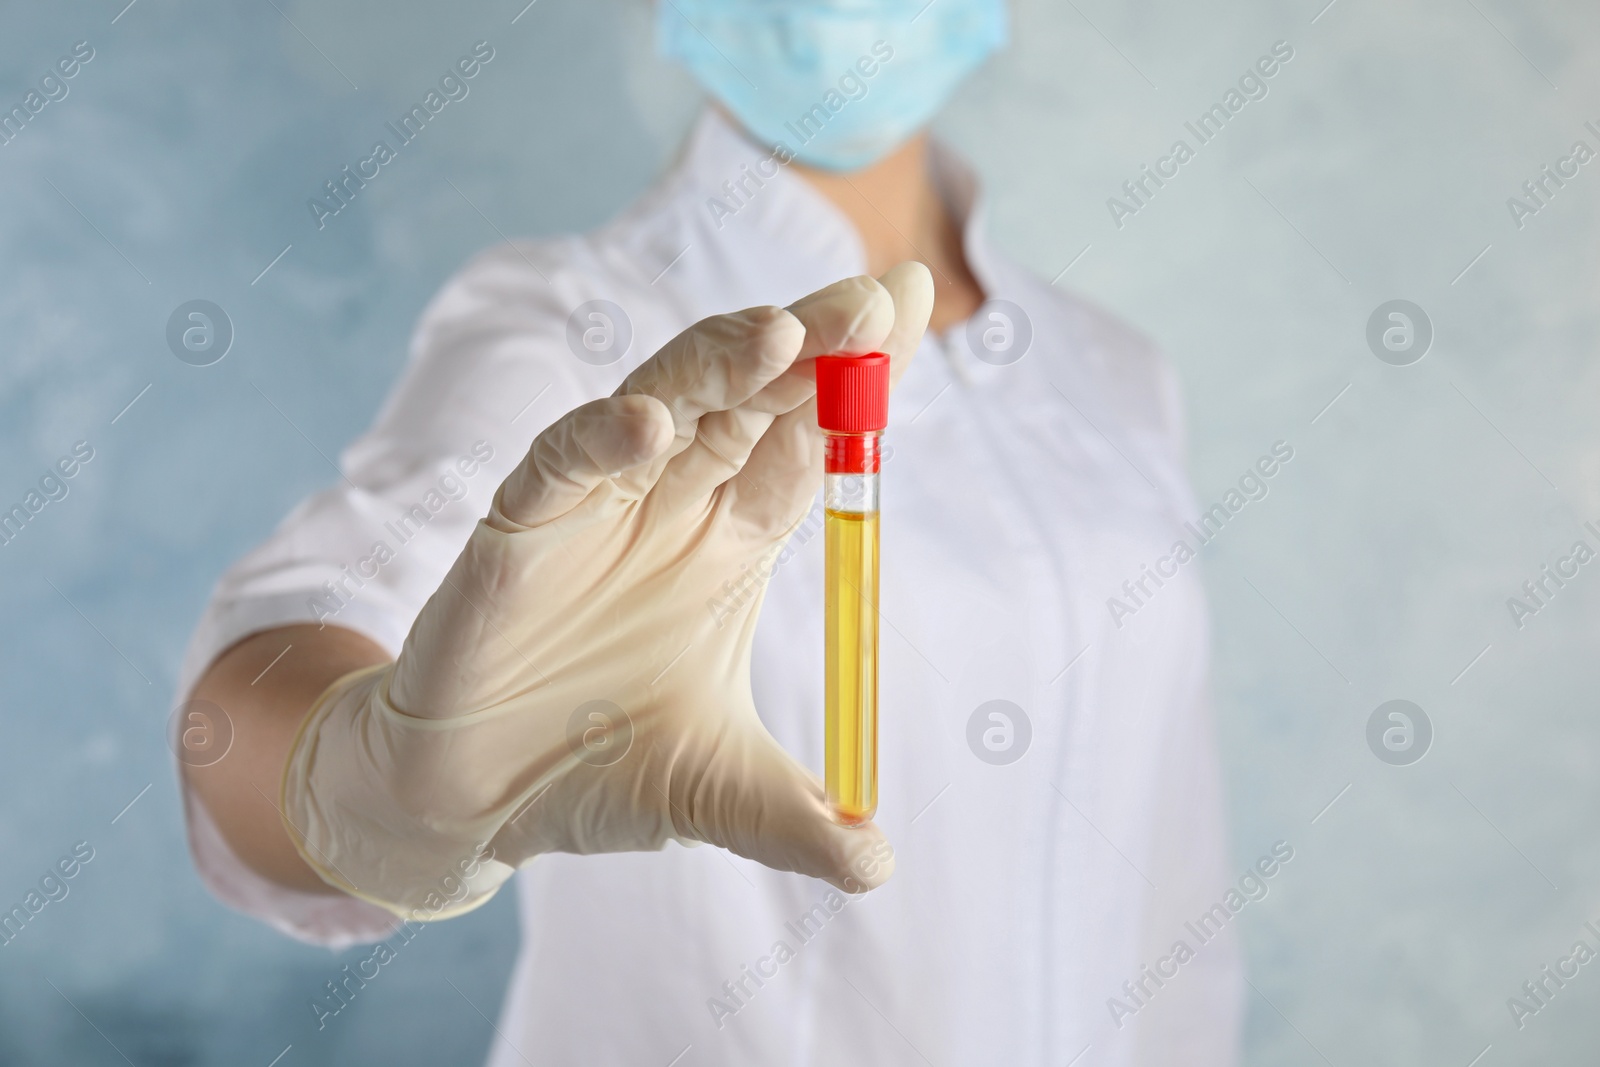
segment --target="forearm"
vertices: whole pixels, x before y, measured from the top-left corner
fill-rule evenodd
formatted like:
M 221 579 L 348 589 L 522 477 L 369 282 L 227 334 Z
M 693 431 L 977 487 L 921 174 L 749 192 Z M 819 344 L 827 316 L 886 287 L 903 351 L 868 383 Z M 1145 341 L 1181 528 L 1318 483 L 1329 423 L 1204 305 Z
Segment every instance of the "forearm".
M 240 641 L 215 659 L 191 692 L 190 699 L 208 701 L 224 709 L 233 727 L 233 742 L 225 757 L 210 766 L 183 766 L 183 775 L 235 853 L 252 870 L 278 885 L 305 891 L 335 893 L 300 857 L 283 826 L 279 810 L 279 788 L 285 762 L 299 726 L 318 697 L 339 677 L 390 659 L 383 649 L 357 632 L 334 626 L 296 625 L 265 631 Z

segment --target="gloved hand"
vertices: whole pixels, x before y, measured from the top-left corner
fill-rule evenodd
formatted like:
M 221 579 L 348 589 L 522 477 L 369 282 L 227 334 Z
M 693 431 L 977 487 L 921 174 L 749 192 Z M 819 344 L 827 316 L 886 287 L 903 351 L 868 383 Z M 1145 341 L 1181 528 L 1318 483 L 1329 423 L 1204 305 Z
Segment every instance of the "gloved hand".
M 933 305 L 932 279 L 922 265 L 906 262 L 882 277 L 841 280 L 785 309 L 761 307 L 704 320 L 682 333 L 631 374 L 613 396 L 578 407 L 540 434 L 413 625 L 396 663 L 341 678 L 310 710 L 286 762 L 281 811 L 301 856 L 330 884 L 410 919 L 446 918 L 484 903 L 517 867 L 548 851 L 587 853 L 660 849 L 669 840 L 714 844 L 772 867 L 817 876 L 854 892 L 877 886 L 893 871 L 892 851 L 875 825 L 845 828 L 833 819 L 820 781 L 780 747 L 760 722 L 751 693 L 750 659 L 762 588 L 737 612 L 713 612 L 707 604 L 778 548 L 804 515 L 822 479 L 810 358 L 825 352 L 890 352 L 897 379 L 919 343 Z

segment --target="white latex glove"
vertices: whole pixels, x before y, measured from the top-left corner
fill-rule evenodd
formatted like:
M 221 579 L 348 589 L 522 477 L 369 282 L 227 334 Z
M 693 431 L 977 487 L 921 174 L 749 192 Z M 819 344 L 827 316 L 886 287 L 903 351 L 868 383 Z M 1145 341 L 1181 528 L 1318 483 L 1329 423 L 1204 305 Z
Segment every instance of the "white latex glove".
M 660 849 L 668 840 L 711 843 L 772 867 L 817 876 L 852 892 L 876 887 L 893 872 L 893 851 L 874 824 L 846 829 L 833 819 L 820 781 L 779 746 L 759 721 L 750 685 L 751 649 L 763 588 L 735 613 L 713 612 L 707 604 L 777 550 L 810 506 L 823 472 L 810 357 L 827 352 L 888 351 L 898 379 L 922 337 L 933 303 L 932 279 L 922 265 L 906 262 L 881 278 L 848 278 L 785 308 L 762 307 L 704 320 L 682 333 L 630 375 L 614 396 L 578 407 L 540 434 L 413 625 L 396 663 L 341 678 L 311 709 L 287 760 L 281 801 L 286 827 L 304 859 L 330 884 L 410 919 L 441 919 L 483 904 L 517 868 L 545 852 L 592 853 Z

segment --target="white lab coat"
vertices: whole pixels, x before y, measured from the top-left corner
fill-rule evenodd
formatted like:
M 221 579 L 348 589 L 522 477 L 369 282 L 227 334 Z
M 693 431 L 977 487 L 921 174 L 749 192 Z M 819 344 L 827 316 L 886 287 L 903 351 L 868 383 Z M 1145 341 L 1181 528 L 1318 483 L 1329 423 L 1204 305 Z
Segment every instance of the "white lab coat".
M 1205 697 L 1208 649 L 1203 597 L 1193 564 L 1151 591 L 1136 614 L 1115 619 L 1106 601 L 1171 547 L 1192 508 L 1182 469 L 1180 416 L 1172 372 L 1147 341 L 1103 312 L 1027 274 L 986 243 L 972 175 L 942 148 L 937 155 L 941 188 L 963 221 L 967 259 L 987 295 L 1021 307 L 1033 334 L 1024 357 L 1005 366 L 977 359 L 964 326 L 929 336 L 893 399 L 883 475 L 880 823 L 897 850 L 897 874 L 883 889 L 842 905 L 823 882 L 770 870 L 710 847 L 594 857 L 542 856 L 517 875 L 523 942 L 490 1064 L 768 1065 L 931 1064 L 1219 1065 L 1233 1062 L 1240 1011 L 1239 968 L 1232 931 L 1202 947 L 1176 976 L 1134 1000 L 1125 991 L 1227 888 L 1214 734 Z M 494 247 L 466 265 L 424 312 L 406 371 L 371 429 L 342 454 L 343 481 L 309 499 L 221 579 L 186 657 L 182 693 L 220 650 L 255 630 L 327 616 L 397 653 L 410 624 L 536 432 L 575 405 L 610 392 L 630 369 L 690 322 L 720 311 L 785 302 L 866 267 L 858 237 L 833 206 L 710 113 L 667 176 L 620 218 L 593 234 Z M 753 681 L 763 721 L 795 757 L 821 770 L 822 542 L 812 537 L 773 575 L 754 646 Z M 388 914 L 355 900 L 282 891 L 244 869 L 192 796 L 187 807 L 195 863 L 217 896 L 299 938 L 336 945 L 390 934 Z M 568 315 L 591 299 L 623 307 L 634 333 L 628 352 L 608 367 L 578 360 L 567 341 Z M 969 721 L 980 704 L 999 699 L 1021 707 L 1032 729 L 1026 754 L 1005 766 L 983 762 L 969 745 Z M 386 524 L 419 503 L 432 518 L 403 545 Z M 454 463 L 485 441 L 493 458 L 469 478 Z

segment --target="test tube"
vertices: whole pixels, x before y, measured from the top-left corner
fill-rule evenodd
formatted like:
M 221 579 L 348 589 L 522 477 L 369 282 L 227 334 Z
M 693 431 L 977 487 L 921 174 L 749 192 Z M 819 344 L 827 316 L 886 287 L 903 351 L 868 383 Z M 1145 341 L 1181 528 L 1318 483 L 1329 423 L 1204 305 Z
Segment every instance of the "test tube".
M 879 526 L 880 436 L 887 423 L 890 357 L 880 352 L 860 356 L 826 355 L 816 359 L 818 423 L 825 434 L 824 490 L 825 540 L 825 780 L 828 799 L 839 821 L 851 826 L 873 817 L 877 806 Z

